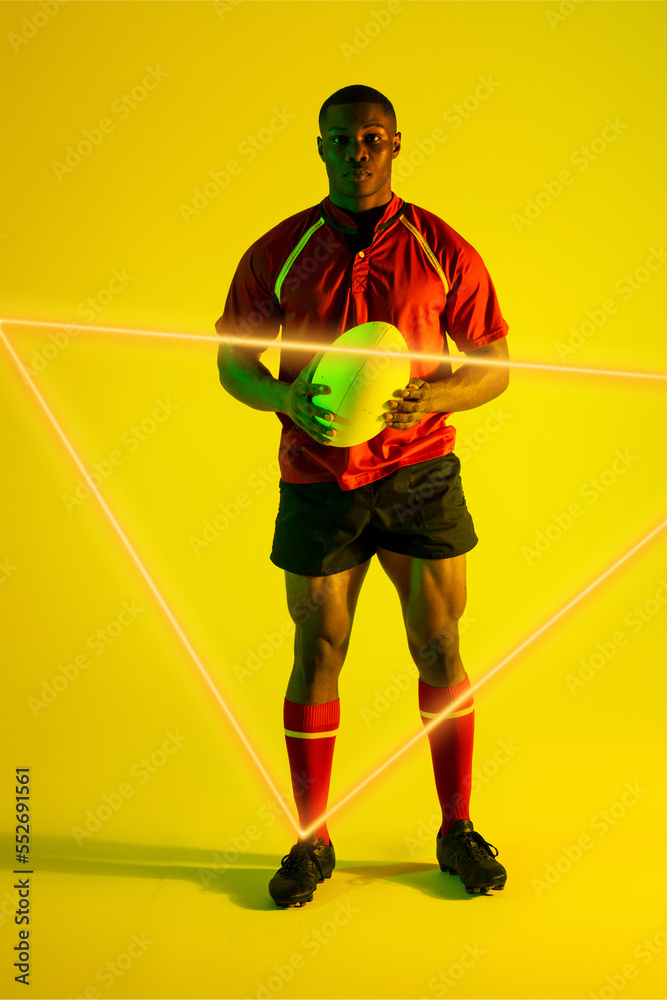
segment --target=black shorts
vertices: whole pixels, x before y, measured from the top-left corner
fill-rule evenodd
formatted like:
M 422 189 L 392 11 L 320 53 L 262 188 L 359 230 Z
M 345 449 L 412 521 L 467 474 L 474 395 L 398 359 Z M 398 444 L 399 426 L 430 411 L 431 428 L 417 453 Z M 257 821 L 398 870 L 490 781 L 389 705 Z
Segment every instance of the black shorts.
M 438 559 L 456 556 L 472 550 L 478 540 L 466 505 L 460 477 L 460 460 L 451 452 L 444 456 L 405 466 L 369 484 L 350 490 L 342 490 L 336 481 L 295 485 L 279 480 L 280 499 L 270 560 L 279 567 L 296 574 L 308 576 L 326 576 L 360 565 L 372 557 L 379 547 L 423 559 Z

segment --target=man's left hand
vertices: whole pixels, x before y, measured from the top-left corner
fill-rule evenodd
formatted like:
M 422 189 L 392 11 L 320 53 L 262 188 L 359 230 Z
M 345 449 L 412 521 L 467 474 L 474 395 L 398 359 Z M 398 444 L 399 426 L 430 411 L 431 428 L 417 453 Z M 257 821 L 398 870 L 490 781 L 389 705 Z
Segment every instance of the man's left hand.
M 408 429 L 414 427 L 426 413 L 433 411 L 433 402 L 431 384 L 418 378 L 412 378 L 405 389 L 396 390 L 391 400 L 386 403 L 390 410 L 384 415 L 387 426 L 399 429 Z

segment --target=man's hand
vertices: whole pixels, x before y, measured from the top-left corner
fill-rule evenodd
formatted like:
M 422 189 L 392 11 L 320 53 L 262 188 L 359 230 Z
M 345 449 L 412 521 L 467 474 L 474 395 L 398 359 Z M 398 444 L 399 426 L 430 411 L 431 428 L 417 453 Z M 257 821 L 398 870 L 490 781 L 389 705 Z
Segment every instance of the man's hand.
M 467 357 L 475 357 L 476 364 L 464 364 L 450 376 L 429 383 L 417 378 L 412 378 L 405 389 L 395 391 L 391 400 L 384 405 L 390 409 L 384 414 L 386 426 L 398 429 L 413 428 L 426 413 L 449 413 L 479 406 L 503 393 L 509 382 L 509 369 L 505 363 L 509 360 L 506 338 L 502 337 L 482 348 L 464 352 Z M 489 366 L 482 362 L 487 358 L 492 362 Z
M 311 384 L 310 379 L 319 359 L 313 358 L 292 383 L 287 388 L 281 410 L 287 414 L 297 426 L 303 430 L 319 444 L 330 444 L 331 439 L 336 433 L 334 429 L 325 427 L 321 421 L 325 420 L 333 421 L 333 414 L 314 404 L 311 397 L 324 393 L 331 393 L 330 387 L 322 384 Z
M 408 429 L 413 427 L 421 420 L 425 413 L 434 412 L 431 384 L 418 378 L 412 378 L 406 388 L 394 391 L 392 400 L 386 402 L 391 410 L 383 415 L 387 426 L 399 429 Z

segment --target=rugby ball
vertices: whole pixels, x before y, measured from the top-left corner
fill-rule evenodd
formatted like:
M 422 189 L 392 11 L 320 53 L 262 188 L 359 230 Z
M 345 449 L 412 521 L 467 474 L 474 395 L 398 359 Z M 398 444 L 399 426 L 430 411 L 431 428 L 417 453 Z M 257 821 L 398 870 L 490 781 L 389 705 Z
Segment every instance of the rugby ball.
M 400 331 L 393 325 L 380 321 L 372 321 L 354 327 L 340 335 L 330 346 L 339 349 L 354 349 L 355 353 L 347 353 L 343 350 L 326 350 L 318 354 L 310 382 L 314 384 L 324 384 L 331 388 L 331 393 L 312 396 L 315 405 L 334 414 L 334 421 L 322 419 L 323 425 L 334 428 L 336 432 L 329 445 L 335 447 L 350 447 L 370 440 L 387 427 L 382 415 L 388 411 L 385 404 L 397 389 L 405 388 L 410 378 L 410 358 L 402 356 L 384 356 L 370 352 L 396 352 L 407 353 L 408 347 Z

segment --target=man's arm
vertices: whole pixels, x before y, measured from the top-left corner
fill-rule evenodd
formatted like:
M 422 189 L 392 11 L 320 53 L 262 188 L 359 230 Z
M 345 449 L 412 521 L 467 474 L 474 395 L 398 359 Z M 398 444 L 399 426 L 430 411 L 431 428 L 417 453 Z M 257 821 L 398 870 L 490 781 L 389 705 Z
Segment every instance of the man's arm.
M 282 412 L 288 415 L 296 425 L 309 434 L 317 443 L 328 444 L 335 431 L 322 424 L 322 419 L 334 419 L 329 413 L 316 406 L 311 400 L 314 395 L 331 392 L 328 386 L 310 383 L 312 371 L 316 365 L 316 357 L 309 363 L 291 384 L 274 378 L 259 358 L 261 351 L 221 342 L 218 349 L 218 369 L 221 384 L 234 398 L 253 408 L 266 411 Z
M 276 379 L 259 359 L 261 351 L 221 342 L 218 349 L 218 368 L 221 385 L 236 399 L 253 408 L 266 411 L 285 411 L 285 399 L 289 384 Z
M 395 397 L 404 396 L 402 401 L 391 400 L 390 405 L 392 412 L 387 412 L 385 419 L 390 426 L 405 428 L 412 427 L 428 412 L 452 412 L 474 408 L 495 398 L 505 391 L 509 383 L 509 367 L 502 364 L 485 365 L 477 363 L 472 365 L 463 365 L 450 377 L 430 383 L 420 379 L 410 379 L 409 388 L 396 391 Z M 495 362 L 509 361 L 509 355 L 506 338 L 503 337 L 482 348 L 464 352 L 468 357 L 487 358 Z

